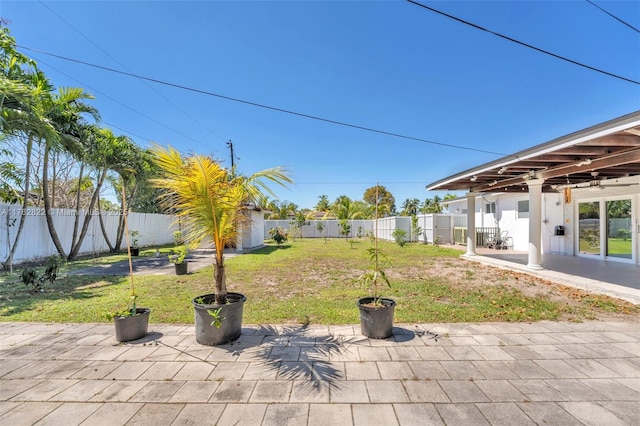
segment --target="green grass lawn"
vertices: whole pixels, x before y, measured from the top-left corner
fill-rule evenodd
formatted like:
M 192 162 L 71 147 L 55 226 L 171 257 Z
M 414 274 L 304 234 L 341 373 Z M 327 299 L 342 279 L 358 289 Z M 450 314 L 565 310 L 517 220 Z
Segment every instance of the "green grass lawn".
M 398 301 L 395 316 L 396 323 L 567 320 L 596 319 L 602 313 L 639 315 L 640 308 L 619 300 L 552 285 L 527 275 L 494 269 L 460 259 L 462 251 L 408 243 L 404 248 L 389 242 L 382 242 L 381 247 L 393 264 L 385 269 L 392 282 L 392 288 L 383 287 L 382 294 Z M 317 324 L 354 324 L 359 322 L 359 314 L 355 302 L 358 297 L 369 295 L 370 291 L 361 287 L 357 279 L 369 265 L 367 249 L 370 245 L 369 240 L 363 239 L 349 243 L 341 239 L 299 239 L 279 247 L 269 245 L 256 251 L 226 260 L 228 290 L 243 293 L 248 297 L 244 312 L 244 324 L 308 323 Z M 15 274 L 2 276 L 0 282 L 0 321 L 77 322 L 108 322 L 106 314 L 127 307 L 130 290 L 128 277 L 66 275 L 65 270 L 124 259 L 121 255 L 82 260 L 64 268 L 54 284 L 47 287 L 44 293 L 30 294 Z M 155 323 L 193 323 L 192 299 L 199 295 L 213 292 L 213 267 L 209 267 L 185 276 L 135 276 L 139 306 L 152 308 L 151 321 Z M 152 255 L 156 249 L 148 249 L 143 254 Z M 161 250 L 168 253 L 169 247 Z

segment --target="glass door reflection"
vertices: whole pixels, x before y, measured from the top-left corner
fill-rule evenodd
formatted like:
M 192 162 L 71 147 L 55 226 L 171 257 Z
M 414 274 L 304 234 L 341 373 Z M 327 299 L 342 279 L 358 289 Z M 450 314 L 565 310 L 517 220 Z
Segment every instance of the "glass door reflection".
M 632 258 L 632 231 L 631 208 L 631 199 L 606 201 L 607 227 L 606 252 L 606 256 L 630 259 Z
M 600 255 L 600 202 L 583 202 L 578 204 L 579 214 L 579 254 L 596 255 Z

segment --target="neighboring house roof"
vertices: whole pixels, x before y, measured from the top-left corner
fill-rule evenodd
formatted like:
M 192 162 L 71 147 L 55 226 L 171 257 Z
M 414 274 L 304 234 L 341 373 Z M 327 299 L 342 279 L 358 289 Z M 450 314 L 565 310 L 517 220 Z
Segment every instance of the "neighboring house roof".
M 640 110 L 632 113 L 553 140 L 442 179 L 427 186 L 427 190 L 462 190 L 478 192 L 528 191 L 526 180 L 540 178 L 545 179 L 543 191 L 556 190 L 560 187 L 581 184 L 601 184 L 605 179 L 615 183 L 616 179 L 632 176 L 640 176 Z

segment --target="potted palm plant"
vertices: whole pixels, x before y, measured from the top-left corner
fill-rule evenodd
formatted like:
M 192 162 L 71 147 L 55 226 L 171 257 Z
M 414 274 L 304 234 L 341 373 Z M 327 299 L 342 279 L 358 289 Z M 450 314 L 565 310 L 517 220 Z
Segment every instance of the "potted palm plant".
M 382 266 L 390 264 L 388 260 L 378 247 L 378 204 L 377 202 L 378 196 L 376 192 L 375 225 L 375 229 L 373 238 L 374 246 L 368 249 L 371 264 L 371 268 L 363 273 L 358 280 L 364 285 L 371 288 L 372 292 L 372 296 L 362 297 L 357 300 L 357 304 L 360 312 L 361 333 L 367 337 L 378 339 L 388 338 L 392 335 L 393 325 L 393 319 L 396 303 L 393 299 L 380 297 L 380 287 L 383 283 L 390 287 L 390 282 Z
M 283 185 L 292 182 L 284 170 L 279 167 L 262 171 L 249 176 L 237 175 L 234 168 L 228 169 L 224 168 L 210 156 L 200 155 L 183 156 L 176 150 L 170 146 L 166 148 L 156 145 L 153 149 L 155 160 L 161 172 L 161 177 L 151 180 L 152 185 L 163 190 L 159 200 L 176 214 L 181 225 L 185 242 L 196 247 L 205 239 L 213 241 L 215 248 L 214 281 L 214 292 L 196 296 L 192 301 L 195 313 L 195 329 L 197 342 L 206 345 L 222 344 L 236 339 L 241 335 L 243 305 L 247 297 L 239 292 L 227 292 L 224 251 L 225 245 L 235 243 L 239 229 L 248 218 L 246 208 L 251 203 L 255 203 L 266 194 L 276 197 L 264 181 L 269 181 Z

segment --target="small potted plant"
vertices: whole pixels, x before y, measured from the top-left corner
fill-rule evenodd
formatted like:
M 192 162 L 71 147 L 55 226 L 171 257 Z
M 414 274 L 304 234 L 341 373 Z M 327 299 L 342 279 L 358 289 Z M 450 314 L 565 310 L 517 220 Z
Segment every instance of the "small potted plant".
M 139 246 L 138 248 L 139 238 L 140 234 L 139 231 L 133 230 L 130 231 L 131 240 L 130 251 L 132 256 L 139 256 Z
M 375 246 L 368 249 L 372 266 L 359 277 L 359 281 L 365 286 L 370 286 L 372 290 L 372 296 L 363 297 L 359 298 L 357 302 L 360 312 L 361 331 L 363 335 L 371 338 L 382 339 L 392 336 L 394 310 L 397 303 L 392 299 L 388 298 L 384 298 L 379 295 L 379 287 L 384 283 L 390 287 L 390 282 L 384 270 L 381 266 L 381 263 L 389 264 L 386 257 L 377 246 L 377 238 Z
M 360 311 L 361 333 L 369 338 L 382 339 L 391 337 L 393 328 L 393 319 L 396 302 L 392 299 L 380 297 L 379 292 L 379 287 L 384 283 L 390 287 L 390 282 L 382 265 L 389 265 L 387 257 L 380 250 L 378 246 L 377 229 L 377 218 L 378 206 L 376 202 L 375 233 L 373 237 L 374 246 L 368 249 L 371 265 L 370 269 L 364 272 L 359 278 L 362 285 L 371 288 L 372 296 L 362 297 L 357 300 L 357 305 Z
M 174 263 L 176 275 L 186 275 L 188 272 L 188 262 L 186 261 L 186 257 L 189 251 L 187 245 L 179 245 L 174 248 L 172 252 L 168 257 L 170 262 Z
M 147 335 L 150 312 L 150 308 L 140 308 L 136 306 L 137 296 L 134 280 L 132 260 L 133 250 L 132 244 L 127 243 L 129 248 L 128 253 L 130 284 L 130 306 L 107 315 L 109 318 L 114 320 L 116 336 L 117 342 L 124 342 L 139 339 Z M 128 224 L 127 217 L 125 214 L 124 222 L 127 239 L 131 236 L 138 235 L 137 231 L 128 232 Z M 122 199 L 126 201 L 125 186 L 123 185 L 122 190 L 123 194 Z M 137 240 L 133 240 L 133 245 L 137 244 Z M 123 209 L 126 213 L 126 204 Z

